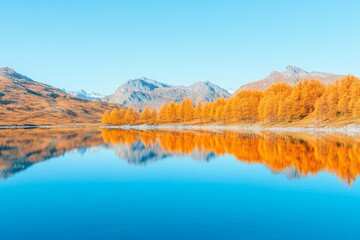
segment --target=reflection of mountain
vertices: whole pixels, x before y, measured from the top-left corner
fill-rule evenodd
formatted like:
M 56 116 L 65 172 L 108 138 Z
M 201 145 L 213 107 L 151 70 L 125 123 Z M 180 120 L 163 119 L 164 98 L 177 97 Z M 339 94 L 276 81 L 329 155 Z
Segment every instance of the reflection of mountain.
M 287 167 L 289 168 L 286 168 L 281 171 L 271 170 L 274 174 L 280 174 L 278 173 L 285 175 L 287 179 L 292 180 L 298 179 L 302 177 L 302 176 L 298 171 L 296 168 L 292 167 Z
M 296 179 L 311 174 L 315 174 L 324 170 L 335 174 L 349 184 L 353 182 L 360 173 L 360 138 L 348 137 L 340 135 L 312 135 L 288 134 L 284 135 L 272 133 L 254 133 L 224 132 L 194 131 L 138 131 L 116 130 L 103 130 L 103 136 L 106 143 L 118 144 L 119 143 L 129 146 L 140 141 L 147 149 L 150 146 L 161 146 L 161 153 L 172 155 L 189 155 L 196 159 L 194 156 L 201 156 L 201 159 L 206 160 L 218 155 L 228 154 L 236 157 L 239 161 L 251 163 L 260 163 L 267 167 L 274 173 L 282 173 L 289 179 Z
M 191 153 L 191 158 L 195 160 L 205 161 L 209 161 L 215 157 L 216 156 L 214 152 L 206 152 L 202 150 L 197 149 L 193 149 L 195 150 Z
M 263 164 L 275 174 L 283 174 L 289 179 L 296 179 L 304 177 L 309 174 L 316 174 L 321 171 L 327 171 L 335 174 L 350 185 L 360 173 L 360 139 L 355 137 L 348 137 L 340 135 L 311 135 L 289 134 L 284 135 L 265 132 L 261 133 L 241 132 L 180 131 L 153 131 L 119 130 L 69 129 L 2 129 L 0 133 L 0 177 L 6 178 L 29 167 L 35 163 L 59 156 L 69 151 L 76 150 L 83 154 L 90 148 L 94 149 L 98 146 L 107 146 L 113 148 L 118 156 L 131 164 L 142 165 L 172 156 L 189 156 L 195 160 L 208 161 L 216 156 L 231 155 L 242 162 Z
M 158 142 L 152 143 L 146 146 L 141 140 L 135 142 L 130 144 L 117 143 L 112 145 L 114 150 L 120 158 L 125 160 L 129 163 L 142 165 L 159 160 L 172 156 L 180 156 L 185 154 L 178 152 L 165 152 Z M 206 152 L 195 149 L 190 155 L 192 159 L 197 160 L 204 161 L 208 161 L 216 155 L 212 152 Z
M 9 129 L 0 131 L 0 178 L 6 178 L 31 166 L 35 163 L 43 161 L 63 154 L 66 152 L 76 149 L 84 153 L 89 147 L 97 146 L 103 143 L 100 131 L 96 130 L 89 131 L 85 130 L 63 129 L 64 130 L 46 129 L 21 129 L 13 130 Z
M 113 146 L 114 151 L 119 155 L 121 159 L 123 159 L 132 164 L 146 164 L 150 162 L 152 162 L 165 158 L 170 155 L 165 153 L 158 144 L 152 145 L 151 143 L 149 146 L 145 146 L 142 141 L 138 140 L 138 141 L 129 145 L 127 144 L 118 143 L 114 145 Z

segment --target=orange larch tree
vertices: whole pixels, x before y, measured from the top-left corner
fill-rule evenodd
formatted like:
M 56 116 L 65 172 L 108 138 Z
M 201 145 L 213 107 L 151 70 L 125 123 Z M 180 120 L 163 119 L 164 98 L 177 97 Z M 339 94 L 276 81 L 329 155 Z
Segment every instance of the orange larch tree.
M 145 124 L 150 122 L 150 112 L 148 107 L 145 107 L 141 113 L 140 115 L 139 122 L 141 124 Z
M 201 122 L 202 120 L 202 111 L 203 105 L 202 107 L 202 102 L 203 101 L 199 100 L 196 105 L 194 113 L 194 117 L 197 122 Z

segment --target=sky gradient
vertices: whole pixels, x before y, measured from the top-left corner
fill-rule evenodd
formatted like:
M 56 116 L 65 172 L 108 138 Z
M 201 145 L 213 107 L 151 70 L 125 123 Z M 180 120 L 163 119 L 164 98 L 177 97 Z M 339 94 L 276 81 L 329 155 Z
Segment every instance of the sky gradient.
M 38 0 L 26 1 L 11 0 L 1 2 L 0 66 L 10 67 L 34 80 L 69 90 L 83 89 L 111 95 L 126 80 L 143 76 L 174 85 L 189 85 L 194 82 L 208 80 L 225 88 L 237 88 L 245 83 L 265 78 L 272 70 L 282 71 L 288 65 L 294 65 L 309 71 L 315 70 L 343 74 L 349 73 L 360 76 L 360 19 L 358 15 L 360 11 L 360 3 L 356 1 L 241 1 L 182 0 L 162 1 L 158 0 L 106 1 L 42 1 Z

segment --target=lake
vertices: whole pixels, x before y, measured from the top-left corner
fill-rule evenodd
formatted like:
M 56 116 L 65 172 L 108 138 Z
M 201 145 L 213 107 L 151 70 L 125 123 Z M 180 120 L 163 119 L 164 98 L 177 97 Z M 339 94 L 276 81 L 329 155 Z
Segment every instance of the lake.
M 190 131 L 148 131 L 93 129 L 2 129 L 0 133 L 0 227 L 2 239 L 265 239 L 355 239 L 360 237 L 360 187 L 357 178 L 360 172 L 360 138 L 355 136 L 320 134 L 279 134 L 270 132 Z

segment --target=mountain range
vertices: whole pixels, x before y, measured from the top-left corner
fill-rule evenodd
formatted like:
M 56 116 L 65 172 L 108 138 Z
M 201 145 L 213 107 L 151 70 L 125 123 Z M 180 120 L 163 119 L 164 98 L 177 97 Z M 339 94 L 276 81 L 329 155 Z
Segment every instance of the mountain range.
M 139 78 L 130 80 L 123 84 L 116 90 L 114 94 L 104 97 L 102 100 L 106 102 L 122 104 L 122 105 L 136 109 L 141 109 L 146 106 L 150 108 L 158 108 L 166 102 L 169 103 L 170 101 L 179 102 L 188 97 L 195 103 L 200 100 L 203 102 L 210 102 L 222 97 L 227 98 L 231 96 L 229 92 L 222 88 L 208 81 L 202 82 L 203 81 L 197 82 L 189 86 L 176 86 L 170 85 L 146 78 Z
M 325 84 L 325 85 L 333 82 L 337 79 L 344 77 L 344 75 L 334 74 L 315 71 L 309 72 L 298 67 L 288 65 L 283 72 L 274 71 L 267 77 L 261 80 L 249 83 L 242 86 L 236 91 L 230 88 L 226 90 L 208 81 L 200 81 L 188 86 L 176 86 L 167 84 L 143 77 L 129 80 L 123 84 L 112 94 L 108 96 L 103 96 L 99 94 L 89 93 L 82 90 L 75 92 L 67 92 L 79 98 L 90 100 L 100 100 L 111 103 L 115 103 L 139 110 L 143 109 L 146 106 L 150 108 L 159 108 L 163 103 L 172 101 L 179 102 L 188 97 L 195 103 L 200 100 L 204 103 L 214 101 L 218 98 L 228 98 L 239 90 L 254 89 L 264 90 L 273 84 L 281 82 L 293 85 L 303 79 L 316 79 Z
M 213 101 L 221 97 L 226 98 L 230 97 L 233 93 L 232 89 L 228 91 L 208 81 L 200 81 L 188 86 L 176 86 L 167 84 L 143 77 L 129 80 L 120 86 L 113 94 L 106 96 L 96 93 L 83 90 L 77 91 L 67 91 L 45 84 L 37 82 L 17 72 L 10 68 L 5 67 L 0 69 L 0 125 L 44 125 L 87 123 L 99 123 L 104 111 L 123 106 L 141 110 L 146 106 L 150 108 L 158 108 L 166 102 L 174 101 L 179 102 L 188 97 L 195 103 L 200 100 L 204 103 Z M 325 84 L 333 82 L 337 79 L 344 77 L 343 75 L 319 72 L 316 71 L 308 72 L 300 68 L 292 66 L 287 66 L 283 72 L 274 71 L 269 76 L 264 79 L 243 85 L 236 91 L 247 89 L 258 89 L 263 90 L 275 83 L 283 82 L 292 85 L 303 79 L 316 79 Z

